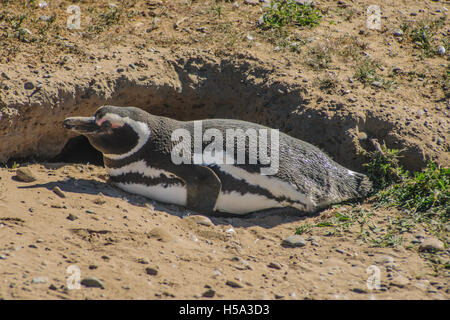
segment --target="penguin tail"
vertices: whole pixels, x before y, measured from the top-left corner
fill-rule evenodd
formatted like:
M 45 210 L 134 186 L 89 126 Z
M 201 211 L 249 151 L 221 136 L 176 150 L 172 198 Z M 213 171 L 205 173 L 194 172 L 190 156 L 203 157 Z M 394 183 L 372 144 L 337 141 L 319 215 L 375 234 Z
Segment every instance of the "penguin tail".
M 354 173 L 354 176 L 356 184 L 356 191 L 358 195 L 358 197 L 363 198 L 367 196 L 370 192 L 371 191 L 373 186 L 371 181 L 370 180 L 366 175 L 358 173 Z

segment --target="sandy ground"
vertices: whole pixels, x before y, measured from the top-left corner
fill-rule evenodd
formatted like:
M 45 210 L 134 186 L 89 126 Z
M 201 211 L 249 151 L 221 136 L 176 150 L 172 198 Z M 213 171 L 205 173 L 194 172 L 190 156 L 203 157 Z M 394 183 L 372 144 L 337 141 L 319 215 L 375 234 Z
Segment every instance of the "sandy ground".
M 148 199 L 128 194 L 109 185 L 103 167 L 83 164 L 51 164 L 41 159 L 56 156 L 70 137 L 59 125 L 66 116 L 89 115 L 102 103 L 139 106 L 160 115 L 190 119 L 209 117 L 232 117 L 270 125 L 319 146 L 341 163 L 360 171 L 364 159 L 358 152 L 359 146 L 370 146 L 370 139 L 385 140 L 389 148 L 406 149 L 401 160 L 410 168 L 421 168 L 430 159 L 448 167 L 449 151 L 449 66 L 448 41 L 450 26 L 446 17 L 450 1 L 376 1 L 382 10 L 382 27 L 379 31 L 366 29 L 366 8 L 373 1 L 315 1 L 323 16 L 319 26 L 312 28 L 287 27 L 284 35 L 259 28 L 256 23 L 262 13 L 261 4 L 250 5 L 240 1 L 191 1 L 177 0 L 117 1 L 118 6 L 109 6 L 110 1 L 77 1 L 82 13 L 80 30 L 67 30 L 67 1 L 49 1 L 47 7 L 22 1 L 3 1 L 0 7 L 0 159 L 9 163 L 0 167 L 0 299 L 420 299 L 450 299 L 448 260 L 450 253 L 446 247 L 436 256 L 420 252 L 421 241 L 437 239 L 421 224 L 410 226 L 386 240 L 383 236 L 408 217 L 404 212 L 378 207 L 369 199 L 360 204 L 335 206 L 310 217 L 297 217 L 283 213 L 249 217 L 203 217 L 182 208 L 155 203 Z M 447 54 L 430 54 L 412 40 L 411 32 L 421 23 L 437 25 L 431 47 L 447 44 Z M 370 231 L 358 221 L 339 227 L 308 227 L 332 220 L 343 214 L 353 215 L 367 213 L 373 214 L 368 220 L 377 227 Z M 15 180 L 14 160 L 31 170 L 37 180 L 28 183 Z M 302 227 L 305 246 L 293 248 L 281 246 L 282 241 L 295 233 L 297 227 Z M 365 80 L 358 79 L 358 73 L 367 61 L 376 65 Z M 28 14 L 22 22 L 21 13 Z M 369 231 L 371 239 L 363 237 Z
M 27 166 L 38 180 L 29 183 L 14 181 L 15 169 L 0 169 L 0 272 L 1 276 L 0 297 L 6 299 L 205 299 L 208 294 L 215 299 L 449 299 L 448 278 L 444 275 L 434 277 L 432 269 L 419 255 L 416 249 L 406 249 L 404 245 L 393 248 L 373 248 L 358 237 L 358 228 L 350 229 L 341 235 L 325 236 L 326 230 L 316 229 L 301 235 L 307 244 L 303 247 L 289 248 L 281 245 L 282 240 L 294 234 L 295 228 L 306 223 L 318 223 L 340 212 L 353 209 L 351 205 L 328 209 L 315 216 L 304 218 L 281 213 L 247 218 L 204 217 L 177 207 L 154 203 L 147 199 L 120 191 L 106 183 L 104 168 L 92 165 L 52 164 L 35 164 Z M 76 282 L 93 276 L 104 288 L 81 286 L 77 290 Z M 397 213 L 377 209 L 374 220 L 383 222 L 386 217 Z M 366 283 L 379 272 L 380 286 L 378 290 Z M 62 197 L 54 192 L 56 186 L 60 188 Z M 365 203 L 361 207 L 370 210 L 372 205 Z M 414 238 L 412 233 L 406 241 Z

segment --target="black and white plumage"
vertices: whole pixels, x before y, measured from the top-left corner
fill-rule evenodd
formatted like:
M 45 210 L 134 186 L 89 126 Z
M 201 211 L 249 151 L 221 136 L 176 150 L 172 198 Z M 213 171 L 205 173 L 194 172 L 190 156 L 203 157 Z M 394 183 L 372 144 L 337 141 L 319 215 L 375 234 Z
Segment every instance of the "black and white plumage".
M 169 118 L 152 115 L 138 108 L 126 107 L 104 106 L 99 108 L 93 117 L 77 117 L 69 118 L 64 121 L 64 127 L 74 130 L 86 136 L 94 147 L 103 153 L 105 166 L 113 182 L 120 188 L 128 192 L 142 195 L 158 201 L 180 205 L 203 212 L 217 211 L 236 214 L 243 214 L 273 208 L 291 207 L 304 212 L 312 212 L 332 204 L 355 198 L 365 197 L 372 185 L 366 176 L 347 169 L 333 161 L 322 151 L 310 144 L 279 132 L 279 170 L 273 175 L 261 175 L 261 168 L 266 166 L 259 162 L 252 164 L 225 164 L 212 162 L 197 164 L 175 164 L 172 160 L 171 153 L 177 142 L 172 141 L 172 133 L 177 129 L 183 129 L 194 137 L 194 121 L 177 121 Z M 230 129 L 271 129 L 264 126 L 244 121 L 221 119 L 202 120 L 202 133 L 209 129 L 216 129 L 223 133 Z M 245 150 L 239 150 L 249 154 L 248 143 Z M 207 141 L 202 144 L 202 150 L 208 145 Z M 235 154 L 240 145 L 235 144 Z

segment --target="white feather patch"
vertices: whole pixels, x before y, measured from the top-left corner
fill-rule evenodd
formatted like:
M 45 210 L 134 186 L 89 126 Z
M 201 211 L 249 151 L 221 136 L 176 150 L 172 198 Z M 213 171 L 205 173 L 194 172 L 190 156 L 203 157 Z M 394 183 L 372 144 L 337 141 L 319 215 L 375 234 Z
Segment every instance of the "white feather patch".
M 118 168 L 106 168 L 109 175 L 114 176 L 118 176 L 122 174 L 131 173 L 138 173 L 146 177 L 153 178 L 157 178 L 162 174 L 169 178 L 180 178 L 170 172 L 160 169 L 153 168 L 147 165 L 147 163 L 143 160 L 135 162 L 131 163 Z
M 134 148 L 127 152 L 123 154 L 104 154 L 108 159 L 118 160 L 126 158 L 130 156 L 136 152 L 141 149 L 148 140 L 150 136 L 150 130 L 147 124 L 143 122 L 135 121 L 128 117 L 121 117 L 115 114 L 108 113 L 98 120 L 102 122 L 107 120 L 111 122 L 114 127 L 119 127 L 125 123 L 129 125 L 137 133 L 138 137 L 138 142 Z
M 317 205 L 311 199 L 297 190 L 295 186 L 289 183 L 272 176 L 264 175 L 257 173 L 251 173 L 241 168 L 231 165 L 218 165 L 220 170 L 232 176 L 236 179 L 243 180 L 251 185 L 255 185 L 267 190 L 276 197 L 285 197 L 293 201 L 297 201 L 301 203 L 297 205 L 293 204 L 288 204 L 301 210 L 309 211 L 314 209 Z M 268 199 L 265 197 L 259 196 L 269 200 L 279 203 L 274 200 Z M 288 206 L 287 202 L 286 204 L 281 204 L 281 206 Z M 254 205 L 258 208 L 258 203 Z M 231 203 L 230 206 L 234 206 Z
M 161 185 L 152 186 L 148 186 L 140 184 L 132 183 L 115 183 L 118 187 L 128 192 L 141 195 L 161 202 L 174 204 L 182 206 L 186 206 L 187 200 L 187 190 L 184 186 L 178 185 L 173 185 L 165 187 L 165 188 Z
M 226 212 L 236 214 L 243 214 L 266 209 L 279 207 L 283 207 L 282 204 L 272 199 L 269 199 L 262 195 L 248 193 L 244 194 L 240 194 L 239 192 L 233 191 L 229 193 L 220 193 L 216 202 L 215 211 Z

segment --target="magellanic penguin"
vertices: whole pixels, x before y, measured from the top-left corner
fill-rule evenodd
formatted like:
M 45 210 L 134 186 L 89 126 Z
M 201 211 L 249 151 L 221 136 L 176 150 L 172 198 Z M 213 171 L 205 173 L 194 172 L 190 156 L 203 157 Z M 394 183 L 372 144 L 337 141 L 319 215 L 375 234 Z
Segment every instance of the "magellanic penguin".
M 118 187 L 128 192 L 145 196 L 158 201 L 179 205 L 204 213 L 219 212 L 237 214 L 244 214 L 272 208 L 292 207 L 304 213 L 314 212 L 331 204 L 365 196 L 371 188 L 371 183 L 365 175 L 347 169 L 333 161 L 323 152 L 315 146 L 267 127 L 245 121 L 225 119 L 212 119 L 197 121 L 179 121 L 164 117 L 152 115 L 138 108 L 130 107 L 102 106 L 92 117 L 74 117 L 65 119 L 63 126 L 86 136 L 92 145 L 103 154 L 105 166 L 112 182 Z M 222 148 L 206 154 L 213 142 Z M 255 146 L 251 133 L 260 139 Z M 272 133 L 277 133 L 276 139 L 267 139 Z M 273 165 L 268 159 L 278 163 Z M 229 132 L 233 139 L 228 139 Z

